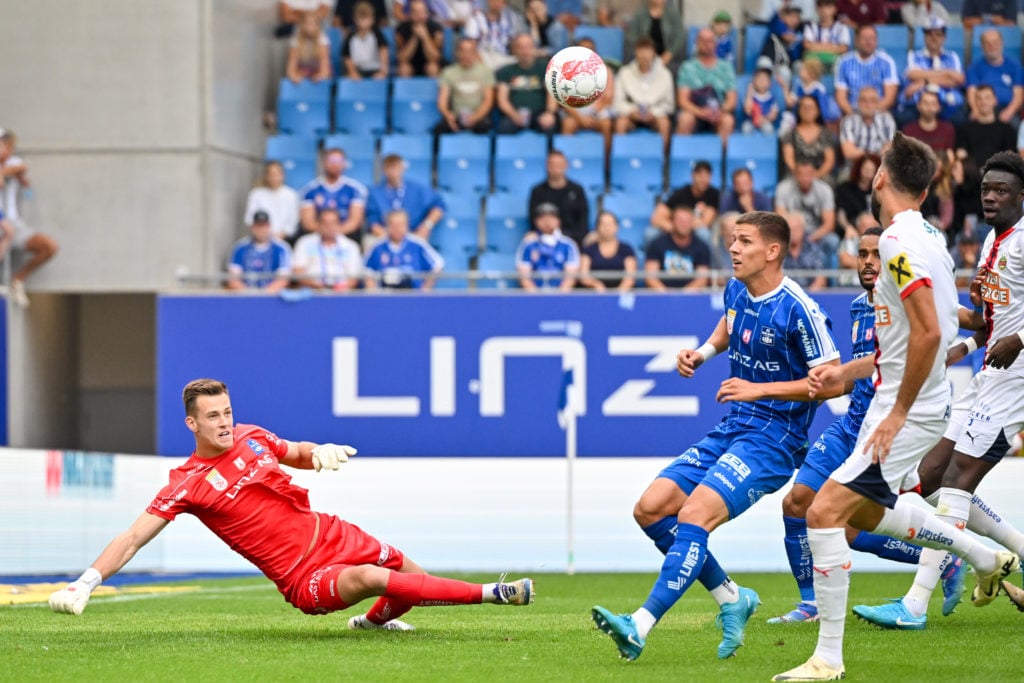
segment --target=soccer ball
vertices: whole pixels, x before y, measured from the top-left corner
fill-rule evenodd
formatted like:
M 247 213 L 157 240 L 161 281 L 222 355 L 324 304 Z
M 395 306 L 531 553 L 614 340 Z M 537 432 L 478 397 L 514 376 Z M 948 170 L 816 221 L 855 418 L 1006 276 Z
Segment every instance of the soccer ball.
M 560 105 L 573 108 L 583 108 L 595 102 L 603 93 L 607 85 L 608 76 L 606 66 L 599 55 L 587 48 L 579 46 L 571 46 L 561 50 L 550 59 L 546 69 L 545 82 L 550 93 Z

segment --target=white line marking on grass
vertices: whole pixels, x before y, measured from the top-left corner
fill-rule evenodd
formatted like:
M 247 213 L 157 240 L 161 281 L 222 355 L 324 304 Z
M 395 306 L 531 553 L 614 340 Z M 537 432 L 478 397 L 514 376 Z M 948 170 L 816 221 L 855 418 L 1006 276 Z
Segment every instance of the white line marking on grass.
M 276 591 L 273 585 L 265 585 L 241 586 L 208 589 L 200 587 L 196 590 L 190 591 L 186 590 L 140 594 L 105 596 L 99 596 L 93 598 L 94 604 L 110 602 L 127 602 L 160 598 L 188 596 L 193 597 L 203 597 L 223 594 L 271 589 Z M 32 608 L 49 607 L 47 602 L 39 603 L 26 603 L 2 606 L 0 608 Z

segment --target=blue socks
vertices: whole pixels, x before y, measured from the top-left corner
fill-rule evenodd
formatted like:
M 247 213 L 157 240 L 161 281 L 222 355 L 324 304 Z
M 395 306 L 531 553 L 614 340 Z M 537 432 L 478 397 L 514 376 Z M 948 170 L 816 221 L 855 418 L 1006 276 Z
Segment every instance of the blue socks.
M 662 554 L 666 554 L 672 546 L 676 539 L 676 530 L 678 522 L 676 516 L 666 516 L 660 520 L 642 529 L 647 536 L 653 540 L 657 548 Z
M 813 581 L 813 563 L 808 540 L 806 519 L 783 516 L 785 533 L 784 545 L 792 573 L 796 581 L 802 602 L 815 602 L 815 596 Z
M 658 620 L 668 611 L 702 573 L 708 555 L 707 550 L 708 532 L 698 526 L 680 523 L 677 529 L 675 541 L 667 553 L 658 579 L 643 607 Z M 719 566 L 716 571 L 721 572 L 724 580 L 724 573 Z
M 858 551 L 873 554 L 881 558 L 909 564 L 918 564 L 921 552 L 921 547 L 907 542 L 884 535 L 861 531 L 855 538 L 851 544 L 851 548 Z

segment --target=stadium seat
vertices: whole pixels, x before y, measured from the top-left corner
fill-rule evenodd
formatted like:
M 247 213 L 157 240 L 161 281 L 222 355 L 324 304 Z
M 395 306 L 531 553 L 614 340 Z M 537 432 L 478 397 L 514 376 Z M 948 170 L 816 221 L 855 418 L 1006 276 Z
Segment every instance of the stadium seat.
M 755 70 L 757 58 L 760 55 L 769 32 L 767 26 L 751 24 L 744 27 L 743 56 L 743 73 L 751 74 Z
M 655 206 L 655 196 L 651 194 L 635 193 L 613 193 L 604 195 L 602 202 L 603 210 L 608 211 L 616 215 L 619 222 L 619 240 L 632 246 L 637 253 L 638 266 L 642 267 L 644 259 L 644 247 L 647 228 L 650 224 L 650 217 Z
M 491 140 L 488 135 L 477 135 L 466 133 L 459 133 L 440 136 L 437 164 L 437 186 L 454 194 L 472 193 L 484 194 L 488 191 L 490 182 L 490 152 Z
M 433 140 L 430 136 L 418 135 L 392 134 L 381 137 L 380 155 L 382 159 L 391 154 L 400 154 L 407 163 L 405 177 L 433 186 Z
M 301 136 L 314 137 L 327 132 L 330 126 L 330 83 L 326 81 L 318 82 L 303 81 L 297 84 L 287 79 L 280 80 L 277 104 L 277 113 L 278 127 L 281 132 Z
M 695 56 L 696 50 L 696 37 L 701 28 L 705 28 L 706 25 L 690 25 L 687 31 L 687 41 L 686 45 L 687 55 L 691 58 Z M 734 70 L 738 68 L 737 61 L 739 57 L 739 45 L 736 27 L 731 29 L 729 34 L 732 40 L 734 51 L 734 57 L 733 64 Z
M 661 192 L 664 182 L 663 170 L 664 164 L 664 150 L 662 138 L 656 134 L 638 131 L 633 133 L 614 135 L 612 142 L 610 162 L 610 186 L 615 191 L 631 192 L 635 191 L 644 192 Z
M 317 171 L 317 152 L 318 142 L 316 138 L 302 136 L 279 135 L 269 137 L 266 141 L 264 160 L 269 161 L 273 160 L 280 162 L 285 172 L 285 183 L 291 187 L 298 188 L 315 178 Z
M 386 132 L 387 120 L 388 81 L 369 79 L 359 80 L 339 79 L 337 83 L 337 94 L 335 98 L 334 124 L 336 131 L 359 135 L 375 135 Z
M 1022 33 L 1020 28 L 1016 26 L 1005 26 L 979 25 L 972 30 L 971 47 L 969 54 L 965 55 L 962 45 L 959 51 L 965 71 L 968 65 L 968 58 L 973 61 L 981 57 L 982 53 L 980 42 L 980 36 L 985 30 L 994 29 L 1001 34 L 1004 45 L 1004 54 L 1019 62 L 1021 58 L 1022 44 Z M 963 27 L 947 27 L 947 39 L 946 48 L 952 50 L 949 44 L 950 30 L 954 28 L 959 29 L 962 37 Z
M 451 64 L 455 62 L 455 52 L 456 32 L 451 26 L 445 26 L 443 30 L 442 56 L 444 64 Z
M 543 180 L 546 174 L 546 159 L 548 151 L 548 140 L 545 135 L 533 132 L 522 132 L 518 134 L 498 136 L 495 142 L 494 169 L 494 191 L 528 196 L 532 187 Z
M 515 253 L 523 237 L 531 229 L 528 217 L 528 197 L 521 194 L 503 194 L 490 194 L 485 200 L 485 245 L 487 250 L 502 253 Z
M 388 46 L 390 61 L 389 67 L 391 73 L 395 73 L 397 65 L 397 46 L 395 36 L 395 30 L 393 26 L 387 26 L 380 28 L 383 35 Z
M 345 174 L 369 186 L 374 183 L 375 173 L 376 139 L 370 136 L 350 134 L 334 134 L 323 138 L 323 149 L 337 148 L 345 152 L 348 164 Z
M 569 164 L 568 177 L 583 186 L 589 193 L 598 194 L 603 193 L 605 189 L 605 164 L 604 141 L 601 135 L 597 133 L 588 132 L 572 135 L 564 135 L 558 134 L 553 137 L 552 149 L 561 151 L 567 158 Z
M 712 184 L 718 187 L 722 187 L 723 151 L 721 138 L 716 134 L 674 135 L 671 139 L 671 146 L 669 158 L 669 178 L 668 187 L 673 188 L 680 187 L 690 182 L 692 169 L 695 163 L 702 160 L 710 162 L 712 169 Z
M 443 198 L 446 206 L 445 216 L 432 230 L 429 241 L 442 255 L 451 254 L 461 254 L 463 258 L 469 258 L 477 255 L 480 251 L 479 229 L 481 212 L 478 198 L 444 194 Z
M 902 24 L 897 25 L 875 25 L 878 35 L 878 47 L 891 56 L 896 64 L 898 77 L 902 80 L 908 61 L 907 53 L 910 48 L 910 36 L 908 28 Z
M 498 252 L 483 252 L 478 259 L 477 270 L 481 273 L 489 273 L 493 274 L 502 273 L 512 273 L 516 272 L 515 252 L 510 253 Z M 476 285 L 477 289 L 515 289 L 519 287 L 517 277 L 511 275 L 505 278 L 495 279 L 478 279 Z
M 778 180 L 778 137 L 761 134 L 750 135 L 734 134 L 728 137 L 725 155 L 725 174 L 728 179 L 737 168 L 746 167 L 751 173 L 755 188 L 773 198 Z
M 576 28 L 574 35 L 577 41 L 583 38 L 590 38 L 595 44 L 596 52 L 604 58 L 622 62 L 624 58 L 624 30 L 618 26 L 608 27 L 589 25 L 581 25 Z
M 445 263 L 443 271 L 449 273 L 465 272 L 469 270 L 469 262 L 467 254 L 463 250 L 453 251 L 446 251 L 438 250 Z M 447 278 L 443 277 L 436 280 L 434 287 L 435 289 L 458 290 L 464 290 L 468 288 L 468 281 L 464 278 Z
M 340 27 L 330 26 L 324 29 L 329 41 L 329 51 L 332 67 L 332 71 L 335 75 L 339 75 L 343 73 L 341 57 L 341 50 L 344 39 L 343 31 Z
M 391 100 L 391 125 L 394 132 L 413 135 L 429 133 L 440 119 L 437 107 L 438 82 L 435 78 L 395 78 L 393 82 L 393 92 Z

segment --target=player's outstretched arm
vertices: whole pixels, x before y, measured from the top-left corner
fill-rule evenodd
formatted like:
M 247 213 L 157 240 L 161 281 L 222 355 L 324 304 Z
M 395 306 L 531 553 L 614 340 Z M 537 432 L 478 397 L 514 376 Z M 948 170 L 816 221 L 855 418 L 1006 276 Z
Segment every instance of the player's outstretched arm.
M 757 383 L 733 377 L 726 380 L 722 383 L 716 397 L 717 402 L 751 402 L 761 400 L 775 400 L 808 402 L 814 400 L 823 400 L 848 393 L 842 383 L 831 383 L 819 395 L 811 396 L 809 389 L 809 377 L 790 381 Z M 832 367 L 839 371 L 840 365 L 838 359 L 820 365 L 815 368 Z
M 680 375 L 687 378 L 692 377 L 698 367 L 711 358 L 727 349 L 729 340 L 725 315 L 719 321 L 711 335 L 703 345 L 696 349 L 683 349 L 677 355 L 677 369 Z
M 870 377 L 874 370 L 874 356 L 863 356 L 839 365 L 831 363 L 823 364 L 811 369 L 807 378 L 808 394 L 809 398 L 815 400 L 826 400 L 841 395 L 851 393 L 856 380 Z
M 120 534 L 111 541 L 89 568 L 75 581 L 50 595 L 49 604 L 54 612 L 79 615 L 84 611 L 92 591 L 104 580 L 115 574 L 128 563 L 138 550 L 151 540 L 168 524 L 167 520 L 144 511 L 126 531 Z
M 280 458 L 280 463 L 298 469 L 312 469 L 319 471 L 323 469 L 336 470 L 351 457 L 357 454 L 357 449 L 348 445 L 324 444 L 318 444 L 306 441 L 298 442 L 287 441 L 288 451 L 284 458 Z

